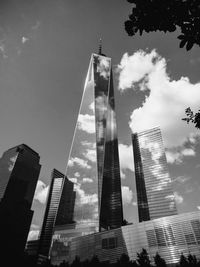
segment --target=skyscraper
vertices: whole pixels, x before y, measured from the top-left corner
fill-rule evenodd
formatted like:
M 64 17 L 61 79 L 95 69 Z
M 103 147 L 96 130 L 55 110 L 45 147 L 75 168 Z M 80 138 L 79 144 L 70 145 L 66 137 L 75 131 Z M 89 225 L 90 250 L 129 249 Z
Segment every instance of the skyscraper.
M 52 241 L 52 237 L 54 229 L 55 223 L 64 224 L 71 223 L 73 216 L 73 210 L 74 200 L 75 196 L 73 190 L 73 183 L 66 178 L 62 173 L 55 169 L 53 169 L 51 177 L 51 182 L 49 190 L 44 218 L 39 240 L 39 247 L 38 251 L 39 259 L 40 260 L 48 258 Z
M 39 163 L 40 157 L 36 152 L 26 145 L 22 144 L 5 151 L 0 160 L 0 228 L 2 231 L 1 236 L 2 256 L 11 251 L 14 254 L 18 256 L 22 255 L 24 250 L 30 226 L 33 214 L 31 207 L 34 194 L 41 166 Z
M 66 174 L 71 179 L 75 182 L 76 197 L 74 211 L 75 228 L 85 228 L 84 233 L 107 229 L 113 229 L 121 226 L 123 219 L 121 187 L 118 145 L 114 93 L 112 73 L 111 62 L 110 58 L 102 54 L 100 49 L 99 54 L 92 54 L 86 79 L 80 109 L 71 148 Z
M 155 128 L 138 133 L 134 133 L 132 136 L 133 147 L 135 167 L 135 171 L 136 185 L 138 206 L 139 222 L 150 220 L 163 217 L 177 214 L 176 204 L 174 195 L 172 187 L 172 182 L 168 170 L 165 152 L 164 148 L 160 129 L 157 127 Z

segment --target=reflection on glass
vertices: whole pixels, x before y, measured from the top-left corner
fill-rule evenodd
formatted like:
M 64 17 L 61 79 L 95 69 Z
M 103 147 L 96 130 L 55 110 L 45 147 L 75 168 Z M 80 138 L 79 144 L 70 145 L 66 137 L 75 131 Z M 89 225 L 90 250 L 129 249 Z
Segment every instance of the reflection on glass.
M 177 214 L 175 199 L 173 192 L 171 180 L 168 171 L 166 158 L 160 129 L 156 127 L 156 128 L 139 133 L 132 134 L 133 147 L 134 153 L 135 169 L 136 185 L 138 202 L 139 222 Z
M 114 92 L 112 78 L 111 59 L 102 55 L 93 54 L 91 58 L 78 117 L 70 153 L 69 159 L 66 170 L 66 175 L 68 179 L 74 182 L 74 189 L 76 192 L 76 196 L 74 208 L 73 220 L 75 223 L 73 233 L 83 235 L 100 230 L 120 227 L 123 221 L 119 159 L 115 109 L 114 104 Z

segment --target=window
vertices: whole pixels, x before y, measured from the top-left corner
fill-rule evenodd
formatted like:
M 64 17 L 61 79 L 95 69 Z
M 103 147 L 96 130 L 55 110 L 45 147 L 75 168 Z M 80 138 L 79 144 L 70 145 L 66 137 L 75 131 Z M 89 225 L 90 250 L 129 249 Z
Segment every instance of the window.
M 149 247 L 157 246 L 157 244 L 154 230 L 148 230 L 146 231 L 147 239 Z
M 168 246 L 172 246 L 176 245 L 175 240 L 171 226 L 170 225 L 166 227 L 165 226 L 164 230 L 167 243 Z
M 161 228 L 155 228 L 156 237 L 158 245 L 159 246 L 166 246 L 166 243 L 163 229 Z
M 117 247 L 118 246 L 117 237 L 111 237 L 113 238 L 108 238 L 102 239 L 102 249 L 112 249 Z
M 200 244 L 200 221 L 198 220 L 192 220 L 191 222 L 192 228 L 193 230 L 198 244 Z

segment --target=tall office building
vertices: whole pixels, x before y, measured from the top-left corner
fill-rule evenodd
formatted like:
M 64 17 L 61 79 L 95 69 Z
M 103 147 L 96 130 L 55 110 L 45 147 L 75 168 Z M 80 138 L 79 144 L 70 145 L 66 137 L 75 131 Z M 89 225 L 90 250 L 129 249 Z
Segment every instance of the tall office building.
M 176 204 L 174 195 L 172 187 L 172 182 L 168 170 L 165 152 L 160 129 L 157 127 L 155 128 L 138 133 L 134 133 L 132 136 L 133 147 L 135 167 L 135 171 L 136 185 L 138 206 L 139 222 L 145 221 L 177 214 Z
M 74 212 L 75 229 L 82 229 L 82 235 L 95 231 L 107 229 L 113 229 L 121 226 L 123 219 L 121 187 L 118 145 L 114 93 L 112 73 L 111 62 L 110 58 L 102 54 L 100 49 L 99 54 L 92 54 L 86 79 L 80 108 L 77 122 L 75 130 L 66 173 L 68 178 L 73 180 L 75 183 L 76 196 Z
M 48 258 L 51 245 L 52 241 L 52 237 L 54 229 L 55 223 L 64 224 L 71 223 L 73 216 L 74 202 L 75 196 L 73 190 L 73 183 L 66 178 L 62 173 L 54 169 L 51 176 L 51 182 L 49 190 L 44 218 L 39 240 L 39 250 L 38 248 L 39 261 Z
M 38 178 L 41 166 L 39 163 L 40 157 L 36 152 L 26 145 L 22 144 L 5 151 L 0 160 L 0 218 L 1 239 L 1 251 L 4 256 L 8 253 L 19 256 L 23 254 L 33 214 L 31 207 Z

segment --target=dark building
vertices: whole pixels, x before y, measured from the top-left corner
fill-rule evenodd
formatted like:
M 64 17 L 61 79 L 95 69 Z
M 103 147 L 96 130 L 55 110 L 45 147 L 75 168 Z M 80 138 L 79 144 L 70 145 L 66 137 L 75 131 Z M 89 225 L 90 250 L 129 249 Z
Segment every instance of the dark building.
M 26 145 L 23 144 L 5 151 L 0 160 L 0 214 L 1 244 L 2 248 L 1 249 L 2 255 L 7 256 L 8 253 L 13 256 L 20 257 L 23 255 L 30 226 L 32 220 L 33 212 L 31 208 L 37 182 L 41 166 L 39 163 L 40 158 L 39 154 Z
M 136 188 L 137 192 L 138 212 L 139 218 L 139 222 L 160 218 L 177 214 L 175 198 L 173 191 L 171 179 L 169 175 L 165 152 L 160 129 L 157 127 L 155 128 L 138 133 L 134 133 L 132 136 L 133 147 L 135 167 Z
M 49 257 L 50 248 L 51 246 L 54 227 L 56 223 L 65 224 L 71 222 L 73 217 L 73 206 L 75 196 L 73 190 L 73 183 L 66 178 L 62 173 L 55 169 L 53 169 L 51 177 L 51 182 L 48 195 L 45 213 L 42 227 L 39 239 L 40 239 L 38 252 L 39 258 L 39 262 Z
M 65 178 L 63 185 L 62 192 L 59 204 L 55 225 L 62 225 L 74 223 L 73 222 L 74 208 L 76 192 L 72 190 L 74 190 L 74 183 Z

